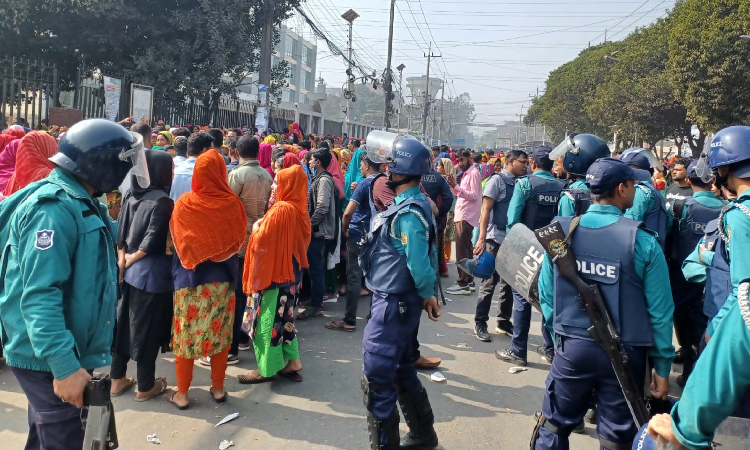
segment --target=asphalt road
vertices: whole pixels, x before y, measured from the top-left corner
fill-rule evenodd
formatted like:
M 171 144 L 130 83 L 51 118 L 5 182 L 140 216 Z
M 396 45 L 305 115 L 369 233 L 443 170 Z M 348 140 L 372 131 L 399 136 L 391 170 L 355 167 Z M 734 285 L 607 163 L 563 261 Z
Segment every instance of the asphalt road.
M 360 381 L 362 365 L 361 340 L 370 298 L 360 298 L 358 329 L 353 333 L 325 330 L 323 318 L 298 324 L 304 381 L 298 384 L 285 379 L 254 386 L 239 385 L 236 376 L 256 367 L 253 351 L 241 352 L 241 363 L 228 368 L 226 386 L 230 394 L 229 402 L 219 405 L 213 402 L 208 391 L 210 385 L 209 368 L 196 364 L 190 393 L 191 407 L 185 411 L 178 411 L 162 397 L 141 403 L 135 402 L 132 392 L 114 400 L 121 449 L 148 449 L 155 445 L 146 441 L 146 435 L 156 434 L 162 443 L 157 448 L 164 450 L 216 450 L 223 439 L 233 441 L 236 449 L 368 449 L 368 438 Z M 534 312 L 529 347 L 528 371 L 509 374 L 510 364 L 495 359 L 494 351 L 509 344 L 509 336 L 494 334 L 494 323 L 490 322 L 491 343 L 479 342 L 473 334 L 473 321 L 476 297 L 475 293 L 469 296 L 456 296 L 443 308 L 440 322 L 434 324 L 423 315 L 419 336 L 422 354 L 441 357 L 443 362 L 439 369 L 448 380 L 444 384 L 430 381 L 431 371 L 422 371 L 419 378 L 427 388 L 436 418 L 436 429 L 443 449 L 526 449 L 535 423 L 533 415 L 541 406 L 549 366 L 534 352 L 541 342 L 539 313 Z M 10 450 L 23 449 L 28 429 L 25 398 L 7 365 L 0 361 L 0 447 Z M 585 435 L 571 435 L 571 449 L 598 449 L 594 426 L 586 425 Z M 165 376 L 173 388 L 175 380 L 172 354 L 163 354 L 157 362 L 157 376 Z M 325 304 L 327 319 L 343 317 L 344 298 L 337 303 Z M 236 411 L 241 415 L 238 419 L 214 429 L 221 418 Z M 135 363 L 130 362 L 128 376 L 135 375 Z M 402 435 L 408 431 L 402 418 Z M 443 287 L 449 287 L 448 280 L 443 278 Z M 491 314 L 497 313 L 495 301 Z

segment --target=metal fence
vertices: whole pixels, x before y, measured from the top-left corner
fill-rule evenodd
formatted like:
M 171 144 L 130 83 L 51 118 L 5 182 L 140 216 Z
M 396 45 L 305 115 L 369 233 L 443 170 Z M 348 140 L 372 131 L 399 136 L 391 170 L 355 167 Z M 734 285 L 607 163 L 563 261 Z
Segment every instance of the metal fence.
M 1 85 L 0 100 L 0 118 L 4 125 L 8 117 L 23 118 L 27 120 L 31 127 L 36 127 L 48 114 L 49 108 L 57 97 L 58 84 L 56 67 L 41 61 L 8 57 L 0 59 L 0 81 Z

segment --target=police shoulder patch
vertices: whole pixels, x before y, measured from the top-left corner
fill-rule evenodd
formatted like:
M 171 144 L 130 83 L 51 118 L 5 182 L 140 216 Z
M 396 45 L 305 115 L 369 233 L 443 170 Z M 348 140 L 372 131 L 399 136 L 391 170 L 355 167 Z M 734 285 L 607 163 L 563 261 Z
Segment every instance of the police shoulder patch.
M 36 232 L 36 238 L 35 242 L 34 247 L 40 250 L 47 250 L 53 246 L 54 230 L 41 230 Z
M 401 241 L 402 245 L 407 245 L 408 243 L 408 238 L 406 234 L 402 232 L 401 235 Z

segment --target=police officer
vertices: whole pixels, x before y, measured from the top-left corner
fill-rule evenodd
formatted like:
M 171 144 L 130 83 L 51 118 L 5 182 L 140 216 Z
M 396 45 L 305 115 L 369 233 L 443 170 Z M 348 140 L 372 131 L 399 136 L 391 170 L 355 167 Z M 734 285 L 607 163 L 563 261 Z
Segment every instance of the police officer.
M 609 266 L 600 271 L 582 271 L 581 275 L 588 283 L 598 283 L 610 314 L 619 314 L 615 325 L 626 349 L 635 380 L 644 380 L 647 356 L 653 360 L 655 366 L 654 381 L 651 388 L 653 397 L 666 398 L 669 388 L 668 378 L 674 353 L 671 340 L 672 297 L 665 279 L 667 270 L 665 258 L 653 234 L 643 229 L 640 223 L 623 217 L 623 211 L 632 206 L 636 188 L 634 171 L 621 161 L 611 158 L 602 158 L 593 163 L 587 172 L 587 183 L 591 191 L 593 203 L 587 212 L 582 216 L 571 240 L 571 250 L 581 265 L 602 264 Z M 551 258 L 546 254 L 539 280 L 540 300 L 547 324 L 553 324 L 556 338 L 556 353 L 547 381 L 538 436 L 532 437 L 536 449 L 568 449 L 568 435 L 581 423 L 588 407 L 591 393 L 595 390 L 599 419 L 597 430 L 602 448 L 610 450 L 629 449 L 637 430 L 619 383 L 605 351 L 592 339 L 587 331 L 591 324 L 588 314 L 581 304 L 579 292 L 566 280 L 553 271 Z M 572 218 L 558 218 L 567 233 Z
M 568 217 L 573 216 L 579 216 L 586 212 L 591 203 L 591 196 L 585 181 L 586 172 L 592 163 L 598 159 L 609 156 L 610 152 L 608 145 L 599 137 L 591 134 L 574 134 L 569 138 L 572 142 L 571 148 L 565 153 L 563 161 L 563 169 L 567 172 L 569 183 L 560 196 L 558 204 L 558 216 Z
M 493 174 L 487 181 L 484 191 L 479 223 L 479 235 L 473 252 L 476 257 L 486 251 L 497 257 L 498 251 L 505 237 L 508 216 L 507 212 L 513 195 L 515 182 L 518 177 L 525 175 L 528 163 L 528 155 L 520 150 L 510 150 L 506 156 L 505 167 L 502 172 Z M 495 271 L 490 278 L 483 280 L 478 291 L 478 296 L 475 317 L 475 333 L 479 341 L 491 342 L 491 337 L 487 329 L 487 323 L 495 288 L 500 282 L 499 312 L 496 331 L 511 335 L 513 330 L 511 320 L 513 301 L 512 289 Z
M 651 153 L 646 149 L 627 149 L 619 159 L 634 169 L 637 177 L 636 192 L 632 207 L 625 212 L 625 217 L 642 222 L 646 228 L 656 233 L 657 240 L 663 251 L 665 246 L 667 231 L 671 224 L 666 207 L 665 200 L 655 187 L 651 179 L 653 172 L 652 164 L 647 156 L 642 152 Z
M 426 310 L 430 319 L 437 322 L 440 310 L 435 294 L 437 257 L 434 246 L 436 229 L 427 198 L 420 193 L 420 177 L 430 172 L 430 156 L 428 148 L 410 136 L 395 136 L 391 155 L 385 157 L 389 162 L 389 185 L 397 194 L 392 206 L 383 212 L 373 213 L 367 244 L 362 252 L 361 261 L 367 287 L 373 292 L 371 318 L 364 331 L 363 342 L 364 371 L 362 381 L 372 449 L 430 449 L 438 446 L 438 439 L 433 426 L 434 416 L 425 390 L 418 379 L 414 365 L 414 344 L 411 338 L 419 324 L 422 309 Z M 397 398 L 410 431 L 399 446 L 399 415 L 396 405 Z
M 748 293 L 750 274 L 750 260 L 746 257 L 750 236 L 750 126 L 733 126 L 721 130 L 713 137 L 709 150 L 702 155 L 695 169 L 705 180 L 715 175 L 717 185 L 725 188 L 739 196 L 720 217 L 718 223 L 719 233 L 724 243 L 729 266 L 731 284 L 727 288 L 727 300 L 709 324 L 706 331 L 707 345 L 694 368 L 692 376 L 688 380 L 680 400 L 672 410 L 671 417 L 664 415 L 654 417 L 648 427 L 652 436 L 660 435 L 669 441 L 691 449 L 699 449 L 710 446 L 714 431 L 725 418 L 733 412 L 750 386 L 750 373 L 745 358 L 750 352 L 750 324 L 747 315 L 750 305 L 748 301 Z M 706 389 L 705 383 L 709 379 L 712 389 Z M 717 288 L 715 294 L 722 295 Z
M 535 148 L 529 159 L 532 172 L 530 176 L 517 180 L 508 209 L 507 232 L 514 225 L 519 222 L 534 230 L 550 224 L 554 216 L 560 193 L 564 186 L 564 182 L 555 178 L 550 171 L 553 166 L 553 161 L 549 157 L 552 148 L 545 146 Z M 527 365 L 527 347 L 531 316 L 531 304 L 522 296 L 514 290 L 513 334 L 510 347 L 504 350 L 494 352 L 497 358 L 516 365 Z M 554 354 L 553 343 L 548 331 L 543 326 L 542 333 L 545 344 L 536 351 L 551 363 Z
M 81 121 L 70 128 L 59 144 L 58 152 L 49 159 L 57 166 L 46 179 L 32 184 L 0 203 L 0 241 L 2 248 L 0 295 L 0 336 L 6 351 L 7 362 L 28 399 L 30 429 L 26 448 L 61 449 L 82 448 L 84 438 L 80 418 L 84 390 L 94 368 L 109 366 L 117 295 L 117 262 L 114 243 L 117 232 L 116 224 L 108 216 L 107 208 L 95 198 L 117 189 L 131 168 L 142 188 L 148 187 L 149 183 L 142 137 L 132 133 L 116 123 L 99 119 Z
M 692 369 L 707 323 L 707 318 L 703 312 L 702 302 L 703 294 L 703 286 L 686 280 L 682 270 L 683 263 L 691 252 L 695 249 L 705 232 L 707 224 L 712 220 L 718 218 L 724 203 L 713 194 L 710 182 L 704 182 L 695 171 L 697 160 L 688 164 L 687 173 L 688 182 L 692 189 L 692 195 L 674 199 L 672 205 L 675 221 L 671 230 L 668 248 L 669 279 L 675 304 L 674 326 L 677 339 L 681 346 L 681 361 L 683 365 L 683 373 L 676 380 L 679 385 L 683 386 Z

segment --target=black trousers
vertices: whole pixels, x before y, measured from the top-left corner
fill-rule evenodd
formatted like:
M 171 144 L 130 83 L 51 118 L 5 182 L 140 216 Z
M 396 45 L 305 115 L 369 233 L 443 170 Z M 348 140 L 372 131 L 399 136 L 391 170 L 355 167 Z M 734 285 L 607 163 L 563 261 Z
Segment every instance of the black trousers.
M 153 388 L 155 382 L 156 360 L 158 356 L 159 349 L 157 346 L 153 352 L 153 358 L 145 355 L 141 360 L 137 361 L 137 371 L 136 376 L 138 392 L 146 392 Z M 120 379 L 126 377 L 127 365 L 130 360 L 129 356 L 115 355 L 113 358 L 110 370 L 110 377 L 113 379 Z

